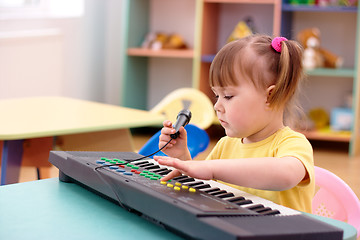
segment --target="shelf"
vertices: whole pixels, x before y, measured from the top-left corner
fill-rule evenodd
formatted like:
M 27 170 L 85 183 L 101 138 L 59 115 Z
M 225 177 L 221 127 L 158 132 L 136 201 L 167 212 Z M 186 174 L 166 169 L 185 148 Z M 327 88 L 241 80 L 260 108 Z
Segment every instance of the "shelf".
M 140 48 L 129 48 L 127 51 L 128 56 L 132 56 L 151 57 L 157 57 L 176 58 L 193 58 L 194 56 L 194 51 L 191 49 L 167 49 L 155 50 Z
M 338 69 L 324 68 L 319 68 L 312 70 L 308 70 L 306 71 L 307 75 L 312 76 L 318 76 L 337 77 L 347 77 L 351 78 L 355 77 L 355 73 L 354 69 L 348 69 L 342 68 Z
M 213 55 L 204 55 L 201 57 L 201 61 L 205 63 L 211 63 L 213 60 L 215 56 L 215 54 Z
M 336 6 L 326 6 L 306 5 L 299 5 L 287 4 L 283 4 L 282 7 L 282 11 L 295 12 L 351 12 L 356 13 L 357 11 L 357 7 Z
M 303 131 L 300 130 L 298 131 L 304 134 L 309 140 L 319 140 L 326 141 L 345 142 L 350 142 L 351 137 L 351 133 L 347 131 L 342 131 L 338 132 L 332 131 L 329 129 L 325 129 L 321 130 Z
M 204 0 L 204 2 L 217 3 L 238 3 L 255 4 L 274 4 L 278 2 L 280 0 Z

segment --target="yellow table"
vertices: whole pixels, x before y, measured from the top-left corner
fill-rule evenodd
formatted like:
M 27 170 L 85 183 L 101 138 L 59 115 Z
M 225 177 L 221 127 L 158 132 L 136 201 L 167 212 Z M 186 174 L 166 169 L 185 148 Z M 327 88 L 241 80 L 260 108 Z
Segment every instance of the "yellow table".
M 26 142 L 28 143 L 46 148 L 43 142 L 46 137 L 58 136 L 57 140 L 62 150 L 82 150 L 105 151 L 134 151 L 130 132 L 129 128 L 141 127 L 160 124 L 164 120 L 163 116 L 145 111 L 88 101 L 61 97 L 36 97 L 34 98 L 25 98 L 4 100 L 0 100 L 0 109 L 2 113 L 0 124 L 0 141 L 3 140 L 3 145 L 1 169 L 1 185 L 17 182 L 23 154 L 26 149 L 24 139 L 34 139 L 38 141 Z M 28 151 L 33 153 L 38 151 Z M 48 150 L 46 154 L 48 157 Z

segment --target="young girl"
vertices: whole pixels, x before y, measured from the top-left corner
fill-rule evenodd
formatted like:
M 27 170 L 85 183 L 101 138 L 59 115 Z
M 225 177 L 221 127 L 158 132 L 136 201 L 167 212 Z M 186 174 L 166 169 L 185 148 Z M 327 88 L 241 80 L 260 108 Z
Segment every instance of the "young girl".
M 264 35 L 254 35 L 229 43 L 220 50 L 213 61 L 210 68 L 210 85 L 217 99 L 214 108 L 227 136 L 220 139 L 205 161 L 186 161 L 191 159 L 186 143 L 186 132 L 184 128 L 180 128 L 180 136 L 174 140 L 163 150 L 169 157 L 153 157 L 161 164 L 177 168 L 162 179 L 165 181 L 181 174 L 204 180 L 214 179 L 239 189 L 288 207 L 305 212 L 311 212 L 311 203 L 314 193 L 314 168 L 312 147 L 306 138 L 301 134 L 294 131 L 284 123 L 284 116 L 292 105 L 303 71 L 301 62 L 302 58 L 302 49 L 297 42 L 278 37 L 273 39 Z M 175 133 L 170 121 L 164 121 L 159 144 L 160 148 L 170 140 L 170 134 Z

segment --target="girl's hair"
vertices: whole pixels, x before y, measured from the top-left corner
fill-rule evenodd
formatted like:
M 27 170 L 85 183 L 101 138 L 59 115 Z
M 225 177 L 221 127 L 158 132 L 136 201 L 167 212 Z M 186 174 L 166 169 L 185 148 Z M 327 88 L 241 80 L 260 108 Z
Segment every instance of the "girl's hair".
M 281 52 L 275 51 L 271 44 L 272 38 L 266 35 L 255 34 L 229 43 L 222 48 L 215 57 L 210 68 L 210 86 L 218 86 L 222 87 L 231 86 L 236 86 L 241 83 L 239 77 L 252 82 L 257 89 L 261 90 L 265 90 L 272 85 L 275 85 L 269 97 L 269 103 L 271 108 L 278 109 L 284 107 L 287 114 L 293 115 L 288 110 L 293 107 L 297 107 L 295 95 L 299 86 L 299 83 L 303 76 L 302 57 L 303 50 L 300 44 L 292 40 L 286 40 L 281 42 Z

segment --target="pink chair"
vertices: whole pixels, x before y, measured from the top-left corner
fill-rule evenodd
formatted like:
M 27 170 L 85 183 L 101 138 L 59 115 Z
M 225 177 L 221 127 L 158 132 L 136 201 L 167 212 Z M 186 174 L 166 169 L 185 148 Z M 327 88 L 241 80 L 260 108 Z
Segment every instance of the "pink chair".
M 360 237 L 360 202 L 358 198 L 351 188 L 340 178 L 331 172 L 325 169 L 315 166 L 315 185 L 320 188 L 316 193 L 313 199 L 312 205 L 312 214 L 318 215 L 334 219 L 346 222 L 353 226 L 357 229 L 357 237 Z

